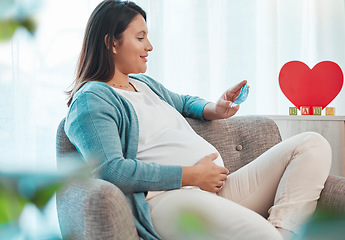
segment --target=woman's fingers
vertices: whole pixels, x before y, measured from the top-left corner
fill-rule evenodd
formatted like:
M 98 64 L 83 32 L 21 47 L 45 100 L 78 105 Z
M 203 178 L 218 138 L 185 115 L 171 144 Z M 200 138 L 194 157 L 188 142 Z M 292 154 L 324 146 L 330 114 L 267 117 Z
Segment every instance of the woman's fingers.
M 229 172 L 230 171 L 226 168 L 221 166 L 216 165 L 213 161 L 220 155 L 217 153 L 213 153 L 206 156 L 199 161 L 196 165 L 197 168 L 198 166 L 198 174 L 201 174 L 197 178 L 200 182 L 196 185 L 198 186 L 202 189 L 211 192 L 218 192 L 223 185 L 224 185 L 224 181 L 225 181 Z
M 218 155 L 220 154 L 216 153 L 212 153 L 212 154 L 205 156 L 211 159 L 213 161 L 218 158 Z
M 217 185 L 217 187 L 222 187 L 224 185 L 224 181 L 219 181 Z
M 227 168 L 219 166 L 219 173 L 223 176 L 225 176 L 225 180 L 228 173 L 229 175 L 229 170 Z
M 244 80 L 242 81 L 233 87 L 233 90 L 236 92 L 242 88 L 247 82 L 247 80 Z
M 247 80 L 244 80 L 242 81 L 227 91 L 226 92 L 226 98 L 227 100 L 231 100 L 233 101 L 239 96 L 241 88 L 247 83 Z
M 224 174 L 221 174 L 220 179 L 222 181 L 228 180 L 227 179 L 227 175 L 228 173 Z

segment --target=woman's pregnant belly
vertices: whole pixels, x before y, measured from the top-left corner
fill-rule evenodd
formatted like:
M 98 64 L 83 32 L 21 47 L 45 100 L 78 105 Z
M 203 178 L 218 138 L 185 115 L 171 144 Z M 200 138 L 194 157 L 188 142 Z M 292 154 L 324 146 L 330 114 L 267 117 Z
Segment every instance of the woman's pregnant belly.
M 154 162 L 160 164 L 169 165 L 192 166 L 194 165 L 204 157 L 212 153 L 218 152 L 213 146 L 193 131 L 179 130 L 169 130 L 157 136 L 154 140 L 149 143 L 143 144 L 138 149 L 137 159 L 148 162 Z M 149 191 L 146 200 L 149 200 L 160 194 L 164 193 L 166 191 Z M 218 158 L 214 160 L 214 163 L 220 166 L 224 166 L 223 161 L 219 154 Z M 182 188 L 192 188 L 197 190 L 201 190 L 195 186 L 186 186 Z
M 150 139 L 143 144 L 140 144 L 138 149 L 137 158 L 139 160 L 149 162 L 154 162 L 159 164 L 168 165 L 193 166 L 204 157 L 209 154 L 217 152 L 219 154 L 216 148 L 194 132 L 183 129 L 169 129 L 155 136 L 153 139 Z M 220 155 L 218 155 L 218 158 L 213 162 L 220 166 L 224 166 L 223 161 Z

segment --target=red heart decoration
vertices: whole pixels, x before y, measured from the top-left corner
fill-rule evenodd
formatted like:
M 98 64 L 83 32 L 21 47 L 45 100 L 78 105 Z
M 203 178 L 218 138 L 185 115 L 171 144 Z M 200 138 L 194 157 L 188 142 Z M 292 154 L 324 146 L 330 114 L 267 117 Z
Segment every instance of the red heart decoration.
M 342 88 L 343 84 L 343 74 L 341 68 L 336 63 L 329 61 L 320 62 L 311 69 L 304 63 L 299 61 L 292 61 L 285 64 L 281 69 L 279 75 L 279 84 L 281 89 L 284 94 L 299 110 L 301 106 L 309 106 L 311 107 L 316 106 L 324 108 L 336 97 Z

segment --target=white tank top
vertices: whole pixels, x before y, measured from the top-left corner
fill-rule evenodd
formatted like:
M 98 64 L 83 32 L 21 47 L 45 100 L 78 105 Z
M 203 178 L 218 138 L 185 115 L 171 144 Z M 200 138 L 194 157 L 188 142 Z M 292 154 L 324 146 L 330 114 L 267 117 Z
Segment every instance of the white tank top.
M 137 159 L 143 161 L 167 165 L 193 166 L 205 156 L 218 151 L 209 143 L 197 134 L 181 114 L 175 109 L 167 103 L 159 98 L 146 84 L 134 79 L 130 79 L 131 84 L 136 88 L 138 92 L 128 91 L 116 88 L 113 89 L 127 99 L 133 106 L 137 115 L 139 123 L 139 138 Z M 214 161 L 217 165 L 224 166 L 223 161 L 220 156 Z
M 137 115 L 139 123 L 139 137 L 137 157 L 138 160 L 166 165 L 193 166 L 200 160 L 207 155 L 217 152 L 216 148 L 201 137 L 195 132 L 186 120 L 177 110 L 161 99 L 145 84 L 137 80 L 130 78 L 130 83 L 136 88 L 138 92 L 128 91 L 116 88 L 113 89 L 127 99 L 133 106 Z M 165 191 L 149 191 L 146 200 L 150 199 Z M 214 163 L 220 166 L 225 166 L 222 159 L 219 154 Z M 183 187 L 186 188 L 194 188 L 200 190 L 199 187 Z

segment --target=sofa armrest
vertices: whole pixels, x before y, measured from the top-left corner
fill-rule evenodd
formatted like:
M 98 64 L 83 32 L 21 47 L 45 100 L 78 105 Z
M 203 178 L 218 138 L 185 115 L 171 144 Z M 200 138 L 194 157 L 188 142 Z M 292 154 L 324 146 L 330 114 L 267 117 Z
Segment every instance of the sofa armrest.
M 266 117 L 260 116 L 242 116 L 238 117 L 233 117 L 228 119 L 209 121 L 208 122 L 187 118 L 187 120 L 194 130 L 202 137 L 216 148 L 222 157 L 225 165 L 230 171 L 233 172 L 255 159 L 270 148 L 280 142 L 281 142 L 281 136 L 278 128 L 274 121 Z
M 343 177 L 333 176 L 329 176 L 325 184 L 325 186 L 321 194 L 317 207 L 319 210 L 333 212 L 341 213 L 345 213 L 345 178 Z
M 139 239 L 129 205 L 123 193 L 115 185 L 100 179 L 94 179 L 92 178 L 84 182 L 75 182 L 67 184 L 62 190 L 57 193 L 57 208 L 60 227 L 63 237 L 70 239 L 112 239 L 135 240 Z

